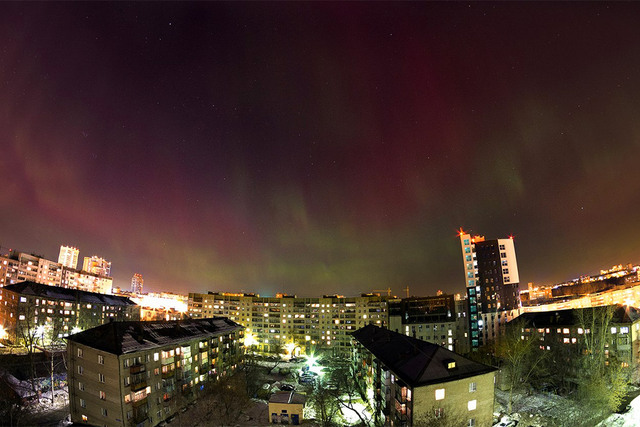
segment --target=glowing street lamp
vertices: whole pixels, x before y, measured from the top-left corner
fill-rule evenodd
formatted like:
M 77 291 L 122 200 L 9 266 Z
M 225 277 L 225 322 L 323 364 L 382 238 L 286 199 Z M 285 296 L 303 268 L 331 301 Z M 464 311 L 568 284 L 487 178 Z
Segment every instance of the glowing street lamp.
M 248 348 L 259 343 L 255 336 L 251 333 L 247 333 L 244 338 L 244 346 Z
M 293 356 L 293 353 L 296 347 L 295 343 L 291 342 L 290 342 L 285 345 L 285 349 L 289 357 Z

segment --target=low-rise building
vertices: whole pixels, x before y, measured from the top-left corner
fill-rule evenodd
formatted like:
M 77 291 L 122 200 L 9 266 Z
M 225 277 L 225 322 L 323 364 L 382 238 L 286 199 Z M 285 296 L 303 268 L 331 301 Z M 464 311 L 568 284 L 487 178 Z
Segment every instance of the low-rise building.
M 0 324 L 4 329 L 8 340 L 15 343 L 23 343 L 27 341 L 40 340 L 39 345 L 47 345 L 75 331 L 91 328 L 110 321 L 140 320 L 140 308 L 128 298 L 53 286 L 27 281 L 5 286 L 0 289 Z
M 229 319 L 217 317 L 206 319 L 191 319 L 178 321 L 130 322 L 112 322 L 68 337 L 68 383 L 71 418 L 73 422 L 105 426 L 154 426 L 170 417 L 196 398 L 198 390 L 208 381 L 215 381 L 235 370 L 242 358 L 242 327 Z
M 491 426 L 494 402 L 495 373 L 496 369 L 470 360 L 441 346 L 372 325 L 369 325 L 354 332 L 353 339 L 352 365 L 356 376 L 366 391 L 377 422 L 392 426 L 417 426 L 433 424 L 445 416 L 448 425 Z
M 634 307 L 621 305 L 594 307 L 553 311 L 525 313 L 520 316 L 517 326 L 522 328 L 521 339 L 528 339 L 534 335 L 540 342 L 540 348 L 549 351 L 558 350 L 569 357 L 581 353 L 584 349 L 586 336 L 595 334 L 596 337 L 603 337 L 606 341 L 606 358 L 615 358 L 624 367 L 637 367 L 640 361 L 640 311 Z M 602 325 L 607 328 L 603 332 Z
M 269 402 L 269 422 L 273 424 L 289 424 L 298 425 L 303 419 L 303 411 L 306 400 L 306 395 L 298 393 L 294 391 L 280 391 L 271 395 Z

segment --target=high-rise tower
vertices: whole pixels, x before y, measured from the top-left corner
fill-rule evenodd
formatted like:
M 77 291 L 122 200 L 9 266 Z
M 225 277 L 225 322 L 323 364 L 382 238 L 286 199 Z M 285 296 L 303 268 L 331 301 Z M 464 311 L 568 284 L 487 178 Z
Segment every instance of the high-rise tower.
M 142 274 L 138 273 L 135 273 L 132 278 L 131 285 L 131 291 L 132 293 L 141 294 L 143 291 L 143 282 L 144 282 Z
M 472 348 L 476 348 L 495 337 L 499 327 L 518 315 L 518 310 L 520 305 L 519 292 L 519 276 L 513 238 L 488 240 L 481 236 L 472 236 L 461 229 L 459 233 L 461 244 L 467 293 L 469 304 L 469 323 L 470 343 Z
M 79 249 L 69 246 L 64 246 L 64 245 L 60 247 L 58 262 L 59 263 L 68 268 L 77 269 L 78 259 L 79 253 Z

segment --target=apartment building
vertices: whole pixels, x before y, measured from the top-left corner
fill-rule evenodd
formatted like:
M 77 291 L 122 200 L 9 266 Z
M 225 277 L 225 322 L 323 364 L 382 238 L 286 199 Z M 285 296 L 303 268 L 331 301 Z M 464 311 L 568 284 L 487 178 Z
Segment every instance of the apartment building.
M 369 324 L 353 333 L 352 368 L 361 385 L 365 389 L 375 416 L 376 423 L 392 426 L 452 425 L 481 426 L 490 426 L 492 422 L 494 401 L 495 368 L 472 361 L 441 346 Z
M 10 284 L 26 281 L 30 281 L 55 286 L 60 286 L 62 279 L 62 272 L 63 268 L 62 264 L 48 260 L 40 256 L 15 251 L 11 251 L 10 253 L 0 256 L 0 287 Z
M 542 312 L 524 313 L 519 318 L 525 326 L 522 330 L 522 339 L 528 339 L 534 334 L 540 342 L 540 348 L 549 351 L 558 350 L 569 357 L 580 353 L 584 350 L 585 338 L 591 334 L 599 338 L 603 337 L 606 341 L 606 358 L 616 359 L 624 367 L 637 367 L 640 361 L 640 311 L 634 307 L 622 305 L 607 306 Z M 606 331 L 601 331 L 603 323 L 607 327 Z
M 235 370 L 242 358 L 241 341 L 243 337 L 242 327 L 229 319 L 217 317 L 204 319 L 192 319 L 168 322 L 164 321 L 142 322 L 112 322 L 68 337 L 68 383 L 71 418 L 74 423 L 107 426 L 154 426 L 171 417 L 197 397 L 197 392 L 205 382 L 217 380 Z
M 111 277 L 86 271 L 78 270 L 54 261 L 48 260 L 41 256 L 16 251 L 0 256 L 0 287 L 25 281 L 29 281 L 42 284 L 82 290 L 89 292 L 106 293 L 111 293 L 113 281 Z M 98 271 L 108 271 L 103 269 Z
M 111 275 L 111 262 L 104 259 L 95 255 L 91 257 L 84 257 L 82 271 L 92 273 L 99 276 L 110 277 Z
M 129 298 L 45 285 L 40 283 L 26 281 L 20 283 L 7 285 L 0 289 L 0 325 L 4 328 L 8 340 L 14 343 L 18 343 L 35 338 L 42 340 L 41 344 L 47 345 L 78 330 L 84 330 L 111 321 L 140 320 L 140 308 L 133 302 Z M 46 332 L 47 337 L 41 336 Z M 35 332 L 40 327 L 39 332 Z
M 519 276 L 514 241 L 512 237 L 505 239 L 486 240 L 484 236 L 472 236 L 461 229 L 459 233 L 464 268 L 465 280 L 469 309 L 468 324 L 469 322 L 470 348 L 475 349 L 494 339 L 504 330 L 506 323 L 519 315 L 520 302 L 519 291 Z
M 468 330 L 464 300 L 460 301 L 453 295 L 439 293 L 439 295 L 423 297 L 413 297 L 401 299 L 394 299 L 389 301 L 389 329 L 402 334 L 440 345 L 452 351 L 463 352 L 468 350 Z
M 247 345 L 254 345 L 259 351 L 273 351 L 287 344 L 293 344 L 292 354 L 303 351 L 310 346 L 328 348 L 338 352 L 348 352 L 350 347 L 350 333 L 368 324 L 374 324 L 381 327 L 388 327 L 388 301 L 392 298 L 375 294 L 363 294 L 359 297 L 347 297 L 335 295 L 326 295 L 322 297 L 302 297 L 280 294 L 275 297 L 262 297 L 252 294 L 210 293 L 204 294 L 190 292 L 188 302 L 188 314 L 193 318 L 206 318 L 214 316 L 224 316 L 240 324 L 246 328 Z

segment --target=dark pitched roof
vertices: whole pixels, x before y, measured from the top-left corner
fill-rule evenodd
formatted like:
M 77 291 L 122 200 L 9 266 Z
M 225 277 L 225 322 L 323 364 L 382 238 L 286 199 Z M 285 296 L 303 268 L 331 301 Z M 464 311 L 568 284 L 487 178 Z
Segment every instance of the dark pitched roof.
M 304 404 L 306 401 L 306 396 L 302 394 L 298 393 L 294 391 L 289 392 L 287 391 L 278 391 L 270 396 L 269 403 L 281 403 L 300 404 Z
M 537 312 L 524 313 L 520 316 L 509 323 L 523 320 L 535 327 L 548 327 L 564 325 L 577 325 L 580 323 L 579 310 L 584 310 L 585 316 L 591 316 L 594 310 L 601 310 L 605 307 L 591 307 L 591 308 L 559 310 L 555 311 Z M 610 321 L 615 324 L 620 323 L 633 323 L 640 318 L 640 310 L 630 306 L 617 305 Z
M 118 355 L 135 352 L 150 348 L 161 347 L 166 345 L 180 343 L 198 337 L 209 337 L 213 335 L 219 335 L 242 329 L 242 326 L 224 317 L 201 319 L 189 319 L 173 321 L 134 321 L 112 322 L 98 326 L 76 334 L 70 335 L 67 339 L 99 350 Z
M 412 387 L 451 381 L 495 371 L 495 368 L 473 361 L 438 345 L 404 335 L 372 325 L 368 325 L 352 333 L 353 337 L 368 350 L 399 378 Z M 455 368 L 448 369 L 449 362 L 455 362 Z
M 43 298 L 60 300 L 64 301 L 118 306 L 119 305 L 132 306 L 136 304 L 127 297 L 90 292 L 81 290 L 47 285 L 29 281 L 25 281 L 14 284 L 4 286 L 4 289 L 23 295 L 37 296 Z

